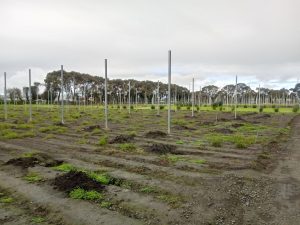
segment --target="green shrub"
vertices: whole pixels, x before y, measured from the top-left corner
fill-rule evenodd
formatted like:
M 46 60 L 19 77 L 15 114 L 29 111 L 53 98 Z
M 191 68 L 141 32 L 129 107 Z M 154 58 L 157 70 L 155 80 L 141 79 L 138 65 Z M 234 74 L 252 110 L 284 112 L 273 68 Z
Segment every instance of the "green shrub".
M 244 105 L 244 108 L 248 108 L 248 106 L 246 105 Z
M 101 137 L 100 138 L 98 142 L 99 147 L 100 146 L 104 146 L 108 144 L 108 137 L 109 136 L 105 135 Z
M 189 105 L 186 107 L 188 111 L 189 109 L 190 111 L 191 107 Z
M 259 109 L 259 112 L 263 112 L 264 108 L 264 107 L 261 106 Z
M 279 112 L 279 108 L 277 106 L 275 109 L 274 107 L 274 112 Z
M 151 109 L 154 110 L 155 108 L 155 106 L 153 105 L 151 105 Z
M 161 105 L 159 106 L 160 110 L 162 110 L 166 107 L 163 105 Z
M 257 105 L 253 104 L 252 107 L 253 108 L 257 108 Z
M 274 108 L 277 106 L 273 104 L 271 107 Z
M 121 150 L 127 152 L 131 152 L 136 150 L 136 146 L 132 143 L 121 143 L 123 144 L 119 144 L 120 151 Z
M 295 113 L 299 111 L 299 105 L 294 105 L 292 111 L 293 109 L 294 114 Z
M 179 105 L 177 105 L 176 108 L 177 110 L 181 110 L 181 106 Z

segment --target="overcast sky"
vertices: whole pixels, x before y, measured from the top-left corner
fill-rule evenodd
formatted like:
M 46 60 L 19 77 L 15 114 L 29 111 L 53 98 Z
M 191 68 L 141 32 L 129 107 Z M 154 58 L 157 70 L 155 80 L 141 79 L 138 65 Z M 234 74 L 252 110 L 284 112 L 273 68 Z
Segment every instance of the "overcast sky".
M 104 69 L 104 58 L 108 58 L 109 78 L 129 78 L 167 81 L 167 50 L 172 49 L 172 82 L 188 87 L 194 76 L 196 81 L 196 87 L 212 84 L 219 86 L 234 82 L 236 73 L 241 81 L 254 87 L 260 83 L 264 86 L 276 88 L 285 87 L 293 87 L 300 76 L 300 0 L 132 0 L 0 0 L 0 70 L 1 74 L 0 93 L 3 89 L 3 71 L 8 73 L 8 87 L 20 87 L 27 85 L 28 68 L 32 68 L 33 80 L 42 82 L 47 72 L 59 69 L 61 64 L 69 71 L 78 71 L 102 76 Z

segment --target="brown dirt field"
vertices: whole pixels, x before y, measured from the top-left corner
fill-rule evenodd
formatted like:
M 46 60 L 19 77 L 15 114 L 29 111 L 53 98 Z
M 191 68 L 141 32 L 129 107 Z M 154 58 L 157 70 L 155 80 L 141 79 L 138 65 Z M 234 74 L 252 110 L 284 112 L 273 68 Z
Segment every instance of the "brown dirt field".
M 0 141 L 0 194 L 13 197 L 14 201 L 10 203 L 0 203 L 0 223 L 13 225 L 22 224 L 36 224 L 31 215 L 44 218 L 41 224 L 148 224 L 233 225 L 298 225 L 300 220 L 300 131 L 300 116 L 277 114 L 259 114 L 255 113 L 241 114 L 239 121 L 232 121 L 232 113 L 218 113 L 217 120 L 214 112 L 198 112 L 194 118 L 175 112 L 173 120 L 177 121 L 171 135 L 164 135 L 165 119 L 165 112 L 161 111 L 161 117 L 156 117 L 155 113 L 135 112 L 130 116 L 118 115 L 117 119 L 111 119 L 109 131 L 101 129 L 101 125 L 94 125 L 99 118 L 94 118 L 92 113 L 87 112 L 76 120 L 67 120 L 65 132 L 59 133 L 39 133 L 34 137 Z M 88 190 L 97 190 L 105 195 L 102 203 L 68 198 L 68 194 L 75 186 Z M 101 184 L 89 179 L 81 172 L 75 171 L 67 172 L 54 170 L 53 166 L 61 165 L 62 161 L 85 171 L 92 171 L 99 174 L 106 174 L 110 179 L 109 183 Z M 256 142 L 244 148 L 237 148 L 229 138 L 237 133 L 257 138 Z M 221 147 L 210 144 L 209 138 L 215 135 L 226 135 Z M 34 182 L 28 182 L 25 177 L 30 174 L 37 174 L 44 179 Z M 106 145 L 98 145 L 98 139 L 105 135 L 110 138 Z M 52 117 L 50 112 L 39 112 L 44 117 Z M 50 120 L 40 124 L 44 127 L 53 124 Z M 21 157 L 26 153 L 37 152 L 30 157 Z M 129 132 L 136 132 L 133 139 Z M 289 126 L 291 131 L 282 130 Z M 82 124 L 88 120 L 91 124 Z M 261 128 L 256 131 L 255 126 Z

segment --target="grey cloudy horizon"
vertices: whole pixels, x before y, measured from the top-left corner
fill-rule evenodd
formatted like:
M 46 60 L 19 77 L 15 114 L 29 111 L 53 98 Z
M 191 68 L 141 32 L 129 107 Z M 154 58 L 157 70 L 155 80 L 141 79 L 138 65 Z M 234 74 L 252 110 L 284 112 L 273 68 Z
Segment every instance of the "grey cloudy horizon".
M 167 81 L 167 50 L 172 49 L 172 82 L 187 87 L 195 76 L 196 87 L 212 84 L 219 86 L 234 83 L 235 75 L 239 75 L 239 81 L 254 87 L 259 85 L 271 88 L 293 88 L 300 74 L 300 13 L 300 0 L 226 0 L 159 0 L 107 0 L 28 0 L 24 1 L 10 0 L 0 0 L 0 93 L 3 89 L 3 72 L 6 70 L 8 87 L 21 87 L 27 85 L 28 68 L 32 69 L 33 81 L 42 82 L 48 72 L 59 69 L 61 64 L 69 71 L 75 71 L 103 76 L 105 57 L 109 62 L 109 78 Z

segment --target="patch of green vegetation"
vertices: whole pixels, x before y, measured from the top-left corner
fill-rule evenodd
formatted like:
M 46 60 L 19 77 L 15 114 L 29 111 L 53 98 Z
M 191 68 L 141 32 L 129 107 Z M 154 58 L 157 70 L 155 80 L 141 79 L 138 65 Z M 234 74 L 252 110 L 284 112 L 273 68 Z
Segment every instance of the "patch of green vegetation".
M 34 183 L 42 181 L 43 179 L 38 173 L 30 172 L 32 173 L 28 173 L 24 178 L 24 180 L 28 181 L 30 183 Z
M 15 200 L 11 197 L 3 197 L 1 198 L 0 199 L 0 203 L 8 203 L 6 204 L 11 203 Z
M 188 125 L 187 121 L 186 121 L 182 119 L 175 119 L 174 121 L 173 119 L 173 124 L 181 126 L 185 126 Z
M 99 147 L 100 146 L 104 146 L 108 144 L 108 137 L 109 136 L 105 135 L 101 137 L 100 138 L 98 142 Z
M 221 147 L 223 143 L 223 141 L 222 137 L 221 137 L 218 135 L 210 135 L 212 136 L 208 136 L 207 139 L 213 147 Z
M 19 138 L 18 132 L 17 134 L 15 131 L 14 131 L 10 129 L 6 129 L 6 130 L 1 131 L 1 135 L 3 139 L 14 139 Z
M 137 148 L 135 144 L 131 143 L 121 143 L 123 144 L 119 144 L 118 146 L 120 150 L 127 152 L 133 152 L 137 150 Z
M 177 143 L 175 144 L 183 144 L 185 143 L 181 140 L 179 140 L 175 142 Z
M 166 195 L 168 194 L 163 194 L 158 196 L 157 197 L 157 198 L 171 205 L 175 205 L 174 206 L 178 204 L 179 202 L 180 204 L 180 198 L 176 196 Z
M 102 132 L 102 130 L 98 128 L 94 128 L 96 129 L 93 129 L 92 134 L 95 135 L 103 133 Z
M 31 222 L 36 223 L 41 223 L 45 222 L 45 218 L 38 216 L 34 217 L 31 219 Z
M 45 139 L 46 140 L 55 138 L 55 135 L 53 134 L 48 134 L 42 139 Z
M 179 161 L 184 161 L 185 159 L 181 156 L 170 154 L 168 154 L 161 157 L 166 160 L 170 163 L 175 163 Z
M 104 173 L 100 174 L 95 172 L 86 172 L 86 173 L 88 176 L 89 177 L 94 180 L 102 184 L 108 185 L 110 183 L 110 179 L 111 179 L 108 175 Z
M 31 137 L 35 137 L 36 136 L 35 132 L 31 131 L 27 131 L 27 132 L 22 133 L 19 135 L 21 139 L 22 138 Z
M 87 144 L 88 142 L 88 140 L 83 137 L 84 138 L 79 139 L 76 143 L 77 144 Z
M 108 201 L 102 201 L 100 204 L 101 207 L 104 208 L 110 208 L 112 205 L 112 203 Z
M 66 132 L 67 130 L 67 128 L 65 127 L 53 125 L 50 125 L 46 127 L 41 127 L 39 130 L 39 132 L 46 133 L 50 133 L 61 134 Z
M 202 164 L 206 163 L 206 160 L 202 159 L 193 159 L 189 160 L 189 162 L 198 164 Z
M 90 200 L 94 200 L 92 201 L 103 199 L 103 195 L 102 194 L 98 192 L 93 190 L 89 191 L 87 191 L 81 188 L 75 188 L 77 189 L 73 189 L 69 194 L 70 197 L 74 199 Z
M 54 170 L 65 172 L 68 172 L 76 170 L 76 167 L 72 165 L 67 163 L 63 163 L 63 164 L 53 167 Z
M 234 135 L 232 140 L 234 144 L 235 144 L 237 148 L 246 148 L 255 143 L 256 139 L 256 137 L 254 136 L 246 136 L 238 135 Z
M 154 193 L 158 191 L 153 187 L 147 186 L 140 188 L 140 190 L 138 191 L 145 193 Z
M 137 132 L 135 131 L 131 131 L 127 134 L 130 136 L 135 137 L 137 136 Z

